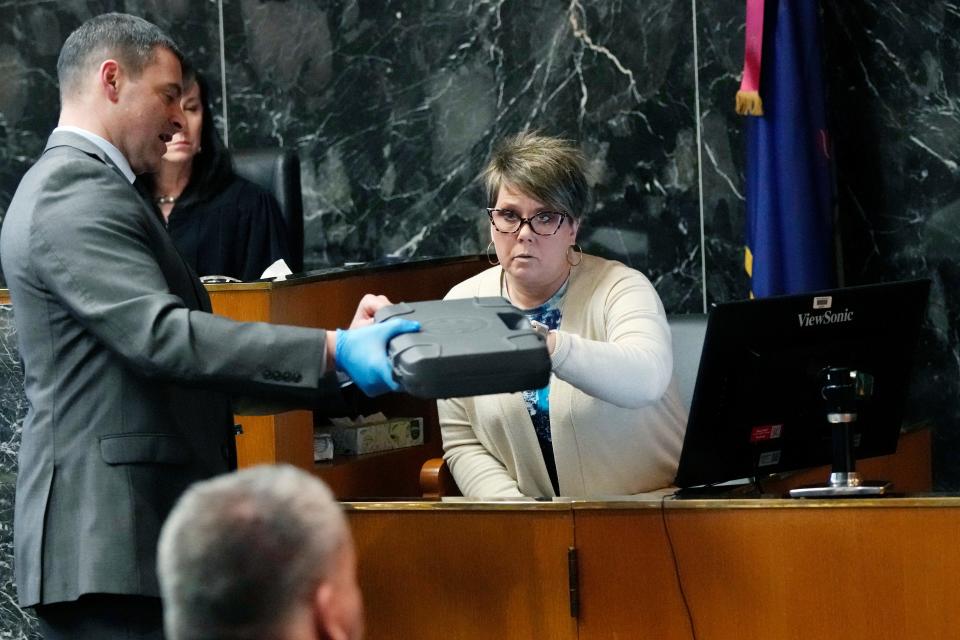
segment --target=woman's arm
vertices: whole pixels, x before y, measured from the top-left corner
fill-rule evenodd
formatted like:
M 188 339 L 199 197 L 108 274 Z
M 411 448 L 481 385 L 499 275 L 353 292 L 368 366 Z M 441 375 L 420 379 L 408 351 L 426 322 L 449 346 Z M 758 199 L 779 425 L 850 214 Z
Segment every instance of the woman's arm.
M 672 374 L 672 350 L 670 334 L 662 304 L 652 285 L 639 272 L 616 281 L 605 294 L 600 292 L 585 303 L 603 305 L 602 310 L 592 310 L 603 315 L 602 324 L 606 339 L 589 339 L 561 330 L 554 333 L 555 347 L 552 354 L 553 371 L 556 376 L 591 396 L 623 408 L 638 408 L 657 402 L 668 387 Z
M 444 457 L 460 489 L 464 496 L 485 498 L 492 497 L 523 497 L 517 482 L 498 459 L 492 455 L 478 439 L 469 419 L 462 400 L 458 399 L 438 400 L 438 408 L 444 451 Z

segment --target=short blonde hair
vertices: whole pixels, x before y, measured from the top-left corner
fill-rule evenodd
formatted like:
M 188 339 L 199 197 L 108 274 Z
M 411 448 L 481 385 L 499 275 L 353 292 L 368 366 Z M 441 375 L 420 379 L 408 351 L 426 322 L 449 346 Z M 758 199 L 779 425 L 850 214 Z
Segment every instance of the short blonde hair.
M 579 148 L 572 141 L 525 131 L 506 139 L 497 146 L 479 177 L 485 189 L 488 208 L 495 206 L 501 187 L 508 185 L 558 211 L 578 220 L 587 213 L 590 205 L 590 191 L 585 170 L 586 162 Z

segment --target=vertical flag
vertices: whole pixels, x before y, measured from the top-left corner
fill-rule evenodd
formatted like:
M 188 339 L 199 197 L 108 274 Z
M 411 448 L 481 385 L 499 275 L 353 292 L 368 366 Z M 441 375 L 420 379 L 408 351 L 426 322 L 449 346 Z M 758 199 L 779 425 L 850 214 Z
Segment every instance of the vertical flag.
M 815 0 L 748 0 L 744 79 L 738 97 L 737 111 L 755 116 L 747 119 L 746 197 L 747 239 L 744 264 L 751 281 L 751 295 L 759 297 L 818 290 L 835 286 L 836 278 L 833 254 L 833 201 L 829 139 L 827 133 L 821 61 L 819 3 Z

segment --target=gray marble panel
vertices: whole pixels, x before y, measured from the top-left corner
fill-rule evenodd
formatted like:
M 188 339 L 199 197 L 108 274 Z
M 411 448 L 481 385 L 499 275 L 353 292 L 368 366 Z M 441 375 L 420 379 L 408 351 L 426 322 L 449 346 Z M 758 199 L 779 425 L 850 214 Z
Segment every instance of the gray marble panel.
M 49 133 L 57 123 L 59 102 L 56 74 L 56 62 L 60 47 L 66 35 L 59 19 L 57 2 L 36 2 L 26 6 L 17 2 L 0 2 L 0 225 L 21 177 L 39 155 Z M 5 286 L 4 281 L 0 272 L 0 286 Z
M 745 134 L 744 117 L 736 114 L 734 104 L 743 62 L 745 3 L 720 0 L 698 0 L 696 17 L 698 42 L 698 96 L 700 108 L 704 247 L 706 270 L 706 295 L 708 304 L 742 299 L 749 294 L 749 280 L 743 266 L 745 238 Z
M 960 15 L 953 2 L 896 3 L 890 0 L 822 0 L 824 73 L 836 164 L 837 197 L 845 281 L 848 285 L 921 277 L 932 277 L 933 287 L 907 411 L 909 421 L 935 425 L 935 487 L 954 491 L 960 488 L 960 352 L 958 344 L 960 257 L 960 182 L 957 178 L 960 131 L 957 102 L 960 73 L 958 26 Z M 744 297 L 748 288 L 742 265 L 744 226 L 744 120 L 733 113 L 733 98 L 738 87 L 743 58 L 744 3 L 697 0 L 699 75 L 703 164 L 704 225 L 708 300 L 717 302 Z
M 184 0 L 94 1 L 71 0 L 65 1 L 34 0 L 30 2 L 0 1 L 0 225 L 21 177 L 39 156 L 49 134 L 58 122 L 59 100 L 56 65 L 60 48 L 67 36 L 87 18 L 109 11 L 128 12 L 148 19 L 167 31 L 178 43 L 184 52 L 210 79 L 215 100 L 219 105 L 221 74 L 218 6 L 216 1 L 192 2 Z M 0 272 L 0 287 L 5 285 Z
M 824 2 L 827 77 L 836 152 L 839 207 L 847 285 L 927 276 L 933 280 L 927 323 L 923 333 L 909 409 L 912 419 L 930 421 L 935 427 L 934 458 L 936 487 L 954 492 L 960 488 L 960 340 L 957 335 L 960 312 L 960 102 L 960 14 L 955 3 L 942 0 L 904 3 L 875 0 L 830 0 Z M 891 317 L 896 317 L 896 301 L 891 301 Z
M 348 2 L 227 0 L 224 4 L 230 140 L 232 146 L 283 145 L 300 149 L 306 218 L 306 264 L 308 268 L 396 256 L 441 256 L 483 252 L 490 238 L 482 200 L 473 180 L 496 140 L 527 127 L 579 140 L 592 163 L 598 204 L 584 226 L 580 242 L 587 251 L 623 260 L 652 277 L 671 312 L 702 309 L 691 4 L 685 0 L 598 2 L 544 0 L 533 2 Z
M 13 565 L 13 513 L 18 453 L 23 422 L 27 409 L 27 403 L 23 391 L 23 373 L 16 341 L 12 307 L 0 304 L 0 638 L 20 639 L 39 638 L 34 618 L 17 607 Z

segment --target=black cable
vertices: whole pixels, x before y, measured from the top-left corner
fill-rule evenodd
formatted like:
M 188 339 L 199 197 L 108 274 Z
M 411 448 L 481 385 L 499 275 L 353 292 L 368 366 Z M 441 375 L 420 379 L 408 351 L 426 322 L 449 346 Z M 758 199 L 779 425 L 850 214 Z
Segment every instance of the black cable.
M 668 497 L 673 497 L 673 494 L 661 496 L 661 512 L 662 522 L 674 568 L 677 583 L 686 615 L 688 620 L 692 640 L 697 640 L 694 622 L 692 614 L 683 585 L 678 559 L 667 522 L 665 506 L 665 502 Z

